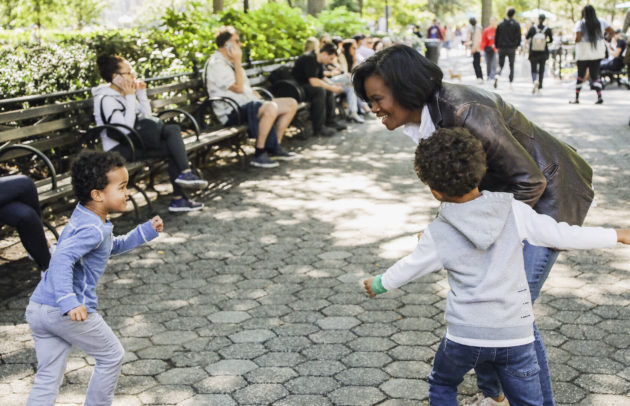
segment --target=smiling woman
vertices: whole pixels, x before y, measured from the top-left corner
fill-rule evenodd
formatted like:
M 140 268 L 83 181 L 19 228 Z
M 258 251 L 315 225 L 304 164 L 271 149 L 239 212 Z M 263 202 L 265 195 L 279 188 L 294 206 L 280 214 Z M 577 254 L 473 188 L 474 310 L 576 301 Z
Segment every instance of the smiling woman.
M 404 125 L 404 130 L 415 142 L 432 136 L 435 130 L 444 127 L 463 127 L 482 142 L 486 155 L 488 169 L 478 188 L 485 190 L 513 193 L 514 197 L 530 205 L 539 213 L 548 215 L 556 220 L 575 225 L 582 224 L 593 198 L 591 168 L 572 148 L 536 125 L 498 95 L 472 86 L 442 83 L 443 75 L 439 67 L 408 46 L 397 45 L 378 52 L 353 70 L 353 85 L 358 96 L 372 103 L 372 110 L 390 131 Z M 537 298 L 559 252 L 549 248 L 533 246 L 525 242 L 523 256 L 532 302 Z M 541 370 L 540 380 L 546 404 L 554 404 L 545 348 L 535 328 L 536 350 Z M 478 371 L 479 385 L 485 395 L 500 400 L 501 392 L 496 373 Z

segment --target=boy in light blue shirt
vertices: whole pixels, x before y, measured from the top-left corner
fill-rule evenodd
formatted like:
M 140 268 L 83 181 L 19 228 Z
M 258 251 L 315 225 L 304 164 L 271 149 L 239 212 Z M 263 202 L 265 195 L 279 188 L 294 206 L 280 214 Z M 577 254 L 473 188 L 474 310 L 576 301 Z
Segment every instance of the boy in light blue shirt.
M 38 363 L 38 370 L 27 404 L 34 406 L 54 405 L 65 370 L 67 358 L 73 344 L 95 358 L 95 367 L 88 387 L 85 405 L 111 405 L 125 352 L 111 329 L 97 312 L 96 286 L 104 272 L 109 256 L 125 253 L 142 244 L 156 238 L 163 229 L 163 222 L 158 215 L 123 236 L 113 237 L 113 224 L 107 220 L 108 213 L 125 211 L 129 194 L 127 190 L 128 175 L 123 157 L 113 152 L 86 151 L 80 154 L 72 166 L 72 185 L 79 202 L 59 239 L 57 248 L 51 259 L 49 267 L 33 293 L 26 311 L 26 319 L 32 331 Z

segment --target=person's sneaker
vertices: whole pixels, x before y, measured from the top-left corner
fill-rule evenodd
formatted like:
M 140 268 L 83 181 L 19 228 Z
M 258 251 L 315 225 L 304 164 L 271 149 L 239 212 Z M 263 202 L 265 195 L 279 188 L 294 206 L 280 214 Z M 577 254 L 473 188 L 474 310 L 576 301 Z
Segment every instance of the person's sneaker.
M 483 84 L 484 82 L 483 78 L 478 78 L 477 81 L 478 84 Z
M 179 199 L 172 199 L 168 209 L 170 213 L 171 212 L 184 212 L 201 210 L 205 205 L 202 203 L 193 201 L 183 197 Z
M 348 120 L 351 121 L 358 123 L 363 123 L 366 121 L 361 117 L 359 116 L 357 112 L 351 113 L 353 114 L 348 115 Z
M 279 163 L 273 160 L 271 160 L 266 152 L 254 157 L 250 162 L 251 165 L 256 167 L 265 168 L 271 168 L 278 167 Z
M 600 98 L 594 103 L 597 104 L 603 104 L 603 100 L 604 99 Z
M 336 131 L 334 128 L 326 127 L 328 126 L 323 126 L 320 130 L 315 132 L 314 136 L 330 137 L 334 135 L 335 135 Z
M 187 172 L 182 173 L 176 178 L 174 182 L 183 188 L 190 189 L 202 189 L 208 187 L 208 182 L 197 175 L 193 171 Z
M 330 127 L 340 131 L 341 130 L 343 130 L 347 128 L 347 125 L 342 123 L 335 120 L 332 120 L 327 123 L 326 124 L 327 127 Z
M 281 148 L 283 147 L 278 147 L 278 149 L 274 152 L 269 154 L 273 159 L 283 161 L 288 161 L 296 159 L 299 157 L 296 153 L 292 152 L 288 152 L 283 149 Z
M 539 85 L 536 81 L 536 84 L 535 82 L 532 90 L 532 94 L 536 94 L 537 93 L 539 88 Z
M 506 397 L 501 401 L 497 401 L 490 397 L 485 397 L 479 402 L 479 406 L 508 406 L 510 405 Z

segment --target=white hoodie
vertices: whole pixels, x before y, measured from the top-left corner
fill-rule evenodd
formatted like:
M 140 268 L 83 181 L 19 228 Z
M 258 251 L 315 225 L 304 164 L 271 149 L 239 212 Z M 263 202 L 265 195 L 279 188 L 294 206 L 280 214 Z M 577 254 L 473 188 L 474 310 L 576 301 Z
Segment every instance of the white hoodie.
M 123 124 L 133 128 L 134 126 L 137 114 L 151 116 L 151 107 L 147 95 L 146 89 L 138 89 L 135 94 L 124 96 L 117 91 L 111 88 L 109 84 L 104 84 L 92 89 L 92 93 L 94 97 L 94 112 L 95 120 L 97 125 L 104 125 L 106 120 L 109 124 Z M 119 142 L 107 136 L 105 130 L 101 134 L 104 150 L 107 151 L 117 146 Z M 104 120 L 101 115 L 101 103 L 103 103 L 103 112 Z M 126 133 L 129 131 L 122 130 Z

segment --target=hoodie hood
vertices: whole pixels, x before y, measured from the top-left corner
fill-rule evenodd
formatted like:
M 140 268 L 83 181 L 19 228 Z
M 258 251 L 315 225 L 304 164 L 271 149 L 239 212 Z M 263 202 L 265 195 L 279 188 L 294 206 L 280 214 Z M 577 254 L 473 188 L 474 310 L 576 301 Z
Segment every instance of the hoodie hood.
M 468 239 L 476 248 L 485 250 L 495 243 L 495 242 L 500 235 L 511 211 L 512 205 L 513 195 L 509 193 L 491 192 L 483 191 L 481 196 L 471 201 L 463 203 L 442 203 L 438 216 L 441 220 L 449 224 Z
M 92 88 L 91 92 L 94 97 L 101 95 L 102 96 L 106 95 L 122 97 L 120 93 L 115 90 L 111 88 L 109 83 L 105 83 L 107 84 L 102 84 L 96 87 Z

